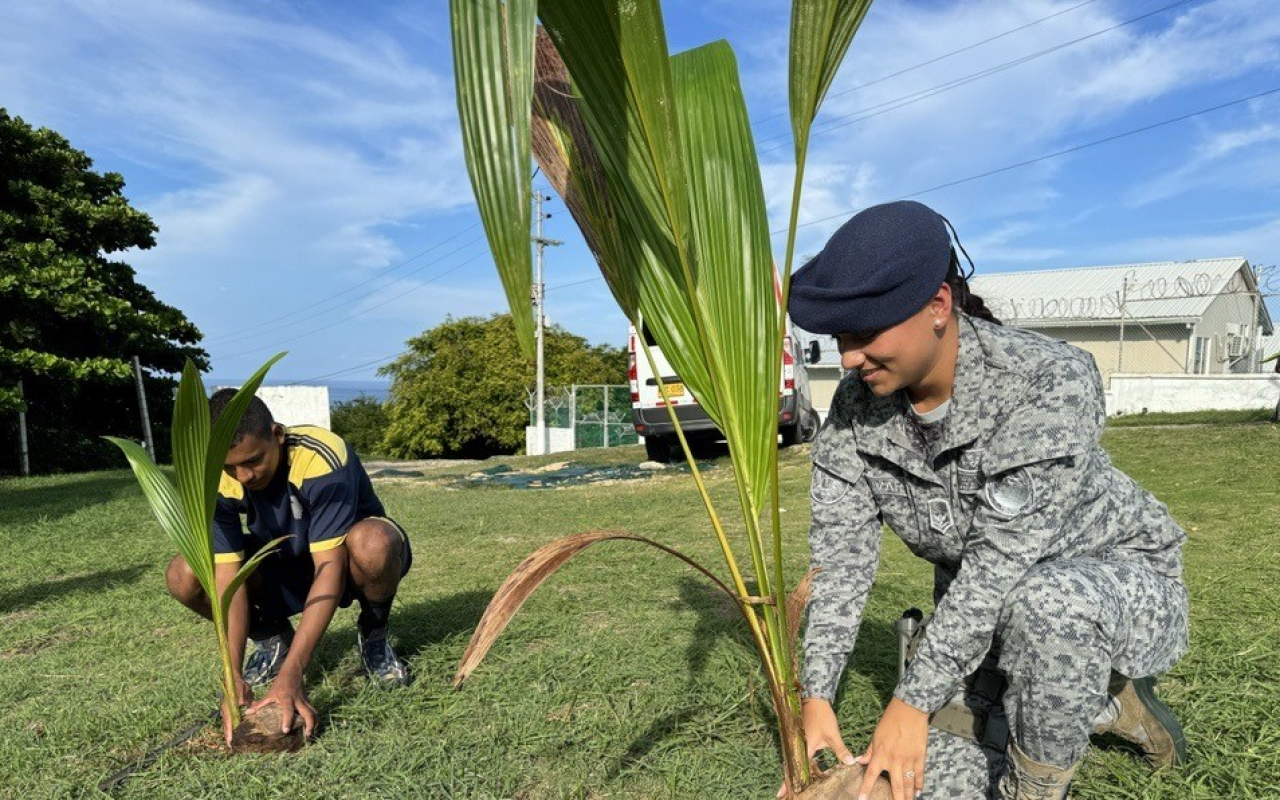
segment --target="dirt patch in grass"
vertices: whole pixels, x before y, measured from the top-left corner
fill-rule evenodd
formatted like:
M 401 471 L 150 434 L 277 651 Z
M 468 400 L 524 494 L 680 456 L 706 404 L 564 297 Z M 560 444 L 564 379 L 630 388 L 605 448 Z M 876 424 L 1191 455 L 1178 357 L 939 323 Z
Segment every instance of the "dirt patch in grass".
M 0 660 L 9 660 L 16 657 L 33 655 L 58 645 L 79 640 L 84 638 L 84 631 L 77 628 L 62 628 L 52 630 L 10 645 L 0 651 Z

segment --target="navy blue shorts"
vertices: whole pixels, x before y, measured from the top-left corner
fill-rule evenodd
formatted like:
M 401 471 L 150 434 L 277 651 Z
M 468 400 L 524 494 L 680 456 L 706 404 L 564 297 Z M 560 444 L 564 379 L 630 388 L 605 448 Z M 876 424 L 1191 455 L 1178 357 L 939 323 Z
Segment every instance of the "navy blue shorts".
M 250 580 L 249 595 L 251 636 L 264 631 L 274 632 L 280 628 L 285 620 L 302 612 L 314 578 L 314 566 L 310 558 L 297 558 L 283 559 L 267 557 L 259 566 Z M 412 550 L 406 533 L 399 524 L 387 517 L 375 517 L 389 523 L 399 532 L 401 540 L 401 578 L 407 573 L 412 563 Z M 345 584 L 339 607 L 348 608 L 357 597 L 350 579 Z

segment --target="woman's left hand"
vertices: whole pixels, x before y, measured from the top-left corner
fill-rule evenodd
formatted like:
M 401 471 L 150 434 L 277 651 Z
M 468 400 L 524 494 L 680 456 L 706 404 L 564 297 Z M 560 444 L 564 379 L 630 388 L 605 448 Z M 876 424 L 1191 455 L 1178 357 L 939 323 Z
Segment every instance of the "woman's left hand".
M 928 714 L 905 703 L 895 697 L 888 704 L 874 732 L 870 746 L 856 761 L 866 767 L 866 773 L 858 794 L 859 800 L 867 799 L 875 781 L 882 772 L 888 773 L 894 800 L 911 800 L 923 791 L 925 759 L 928 735 Z

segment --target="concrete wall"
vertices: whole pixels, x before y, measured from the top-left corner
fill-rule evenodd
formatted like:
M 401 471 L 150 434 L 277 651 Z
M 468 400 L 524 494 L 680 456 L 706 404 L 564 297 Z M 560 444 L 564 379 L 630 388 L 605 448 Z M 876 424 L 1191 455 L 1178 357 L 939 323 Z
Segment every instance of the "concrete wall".
M 1211 302 L 1194 330 L 1194 336 L 1206 337 L 1212 339 L 1212 354 L 1209 365 L 1209 374 L 1232 373 L 1250 373 L 1256 371 L 1256 356 L 1253 351 L 1256 334 L 1255 325 L 1251 324 L 1256 312 L 1254 297 L 1248 293 L 1222 294 Z M 1245 337 L 1243 357 L 1232 359 L 1228 357 L 1228 333 L 1238 333 Z
M 1119 324 L 1102 326 L 1076 326 L 1028 328 L 1049 338 L 1065 342 L 1090 352 L 1094 357 L 1103 378 L 1104 386 L 1108 385 L 1112 374 L 1120 371 L 1121 363 L 1125 372 L 1158 373 L 1182 373 L 1186 368 L 1189 329 L 1183 324 L 1147 325 L 1143 327 L 1126 323 L 1122 350 L 1120 344 Z
M 571 451 L 575 449 L 574 432 L 572 428 L 547 427 L 547 447 L 544 452 L 543 444 L 539 439 L 536 426 L 526 426 L 526 455 L 542 455 L 553 453 Z
M 813 406 L 824 420 L 830 407 L 834 394 L 842 376 L 842 369 L 837 365 L 812 364 L 807 366 L 807 370 L 811 396 Z
M 275 421 L 285 425 L 316 425 L 327 429 L 331 428 L 330 404 L 328 387 L 320 386 L 261 386 L 256 395 L 264 401 L 270 410 Z M 212 389 L 210 393 L 222 388 L 228 387 L 218 386 Z
M 1116 374 L 1112 376 L 1107 413 L 1111 415 L 1141 413 L 1144 409 L 1150 412 L 1178 412 L 1212 410 L 1248 410 L 1274 407 L 1280 397 L 1280 373 L 1249 375 L 1152 375 Z

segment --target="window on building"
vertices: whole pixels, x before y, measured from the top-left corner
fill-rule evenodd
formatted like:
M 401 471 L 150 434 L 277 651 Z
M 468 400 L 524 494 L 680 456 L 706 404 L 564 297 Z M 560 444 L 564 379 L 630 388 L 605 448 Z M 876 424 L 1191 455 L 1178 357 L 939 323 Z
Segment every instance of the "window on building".
M 1210 339 L 1207 337 L 1195 337 L 1193 340 L 1193 361 L 1191 373 L 1196 374 L 1207 374 L 1208 372 L 1210 353 Z

